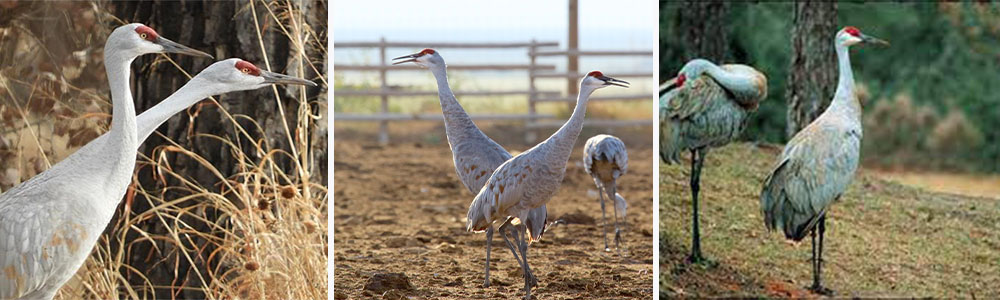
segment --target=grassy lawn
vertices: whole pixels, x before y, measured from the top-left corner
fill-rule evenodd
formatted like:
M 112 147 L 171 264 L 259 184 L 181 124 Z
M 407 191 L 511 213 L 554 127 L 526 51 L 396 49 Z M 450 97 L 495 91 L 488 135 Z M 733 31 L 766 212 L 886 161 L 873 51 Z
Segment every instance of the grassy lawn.
M 979 198 L 932 192 L 887 181 L 875 173 L 862 169 L 841 201 L 833 204 L 827 222 L 823 283 L 841 297 L 939 297 L 1000 298 L 1000 201 L 989 198 Z M 691 200 L 688 186 L 689 162 L 673 166 L 660 164 L 660 246 L 661 296 L 731 296 L 806 297 L 811 296 L 804 288 L 811 283 L 810 245 L 808 238 L 800 244 L 787 243 L 780 232 L 768 233 L 763 224 L 758 198 L 762 181 L 780 151 L 780 147 L 736 144 L 708 153 L 702 175 L 701 212 L 702 248 L 705 255 L 720 264 L 715 267 L 694 266 L 683 262 L 690 249 Z

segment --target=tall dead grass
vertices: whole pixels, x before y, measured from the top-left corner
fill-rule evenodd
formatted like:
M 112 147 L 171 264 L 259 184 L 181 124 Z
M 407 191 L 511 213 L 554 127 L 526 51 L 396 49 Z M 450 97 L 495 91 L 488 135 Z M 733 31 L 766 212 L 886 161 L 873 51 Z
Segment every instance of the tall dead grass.
M 327 297 L 327 187 L 318 172 L 325 172 L 313 152 L 326 152 L 326 139 L 316 142 L 316 134 L 325 134 L 326 110 L 325 96 L 308 100 L 304 88 L 294 88 L 283 94 L 272 87 L 274 103 L 298 102 L 297 111 L 282 111 L 282 131 L 292 147 L 288 150 L 274 148 L 264 139 L 253 139 L 251 133 L 269 132 L 248 116 L 231 114 L 221 105 L 215 104 L 238 134 L 253 141 L 240 143 L 235 138 L 208 133 L 194 133 L 193 138 L 220 140 L 234 160 L 230 162 L 239 171 L 228 177 L 198 153 L 171 140 L 147 153 L 140 153 L 136 172 L 153 172 L 156 189 L 147 188 L 136 178 L 115 220 L 106 230 L 83 267 L 59 293 L 56 299 L 154 299 L 154 290 L 169 290 L 173 297 L 184 298 L 199 294 L 208 299 L 323 299 Z M 32 34 L 38 33 L 15 21 L 0 30 L 0 46 L 18 45 L 14 58 L 21 57 L 21 64 L 0 65 L 0 111 L 4 130 L 0 136 L 0 185 L 9 187 L 33 176 L 108 129 L 110 102 L 100 60 L 100 48 L 108 30 L 96 30 L 67 51 L 84 51 L 76 69 L 44 67 L 47 43 Z M 259 49 L 266 52 L 259 33 L 274 29 L 290 41 L 293 60 L 292 75 L 302 77 L 311 68 L 320 77 L 310 78 L 326 87 L 325 71 L 315 63 L 326 59 L 325 21 L 311 25 L 295 1 L 247 1 L 245 10 L 271 18 L 278 28 L 257 28 Z M 172 168 L 172 157 L 198 162 L 199 171 L 214 175 L 221 184 L 203 187 Z M 108 15 L 97 2 L 51 4 L 33 3 L 23 11 L 29 20 L 36 12 L 63 5 L 101 17 Z M 128 263 L 142 260 L 150 266 L 168 267 L 185 276 L 167 284 L 150 280 L 143 269 Z M 148 201 L 149 211 L 131 212 L 133 201 Z M 65 14 L 71 24 L 87 21 L 71 11 Z M 141 224 L 155 223 L 162 230 L 148 231 Z M 290 170 L 282 170 L 277 161 L 292 161 Z M 297 116 L 295 125 L 289 127 L 285 114 Z M 84 78 L 96 70 L 104 81 Z M 306 50 L 322 57 L 307 57 Z M 270 70 L 270 62 L 259 62 Z M 319 114 L 310 109 L 319 106 Z

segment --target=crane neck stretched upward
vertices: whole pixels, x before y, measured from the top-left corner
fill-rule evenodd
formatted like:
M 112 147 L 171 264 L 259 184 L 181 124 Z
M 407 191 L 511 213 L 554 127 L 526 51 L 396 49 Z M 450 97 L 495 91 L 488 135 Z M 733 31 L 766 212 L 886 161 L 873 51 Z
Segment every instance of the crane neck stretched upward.
M 849 47 L 838 42 L 835 47 L 837 53 L 839 73 L 838 85 L 833 99 L 831 103 L 831 108 L 843 109 L 848 111 L 852 116 L 860 120 L 861 114 L 861 106 L 855 94 L 855 83 L 849 55 Z
M 597 89 L 586 85 L 581 85 L 576 105 L 572 114 L 565 124 L 560 127 L 555 133 L 542 143 L 542 145 L 550 145 L 554 151 L 549 154 L 556 156 L 552 159 L 548 160 L 565 168 L 565 162 L 569 159 L 572 149 L 582 130 L 590 95 Z
M 144 141 L 162 124 L 174 115 L 186 109 L 201 100 L 209 97 L 218 93 L 203 79 L 195 77 L 161 102 L 139 115 L 136 119 L 138 141 Z
M 109 47 L 106 45 L 104 56 L 106 71 L 112 96 L 112 120 L 109 134 L 116 145 L 123 145 L 124 151 L 134 152 L 135 147 L 126 147 L 129 145 L 133 145 L 137 144 L 136 131 L 135 111 L 129 83 L 130 71 L 130 66 L 135 57 L 122 53 L 115 47 Z
M 472 134 L 470 133 L 461 133 L 457 128 L 470 129 L 475 128 L 474 132 L 479 130 L 459 102 L 450 87 L 447 76 L 446 65 L 431 65 L 429 68 L 436 80 L 437 84 L 440 103 L 445 122 L 446 134 L 450 138 L 457 134 Z

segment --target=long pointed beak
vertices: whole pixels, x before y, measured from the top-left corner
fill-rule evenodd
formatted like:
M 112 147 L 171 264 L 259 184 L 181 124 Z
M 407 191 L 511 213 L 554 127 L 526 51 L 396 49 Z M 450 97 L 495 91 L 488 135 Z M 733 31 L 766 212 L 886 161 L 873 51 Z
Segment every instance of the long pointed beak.
M 405 63 L 410 62 L 415 62 L 417 58 L 421 56 L 421 53 L 415 53 L 417 54 L 412 54 L 399 57 L 392 59 L 395 61 L 395 62 L 392 63 L 392 65 L 396 65 Z M 396 61 L 395 60 L 399 60 L 402 59 L 406 59 L 401 61 Z
M 317 84 L 311 81 L 299 78 L 278 73 L 271 72 L 262 70 L 260 76 L 265 79 L 265 83 L 272 84 L 287 84 L 298 85 L 317 86 Z
M 613 85 L 628 88 L 629 83 L 625 81 L 605 76 L 603 76 L 598 79 L 604 80 L 606 85 Z
M 213 58 L 213 56 L 201 51 L 197 50 L 191 48 L 177 43 L 162 37 L 157 37 L 156 42 L 155 42 L 163 47 L 163 53 L 175 53 L 196 56 L 200 56 L 209 58 Z
M 663 89 L 661 90 L 659 94 L 662 95 L 669 92 L 674 89 L 679 87 L 680 85 L 679 86 L 675 80 L 674 82 L 672 82 Z
M 886 46 L 890 46 L 890 43 L 884 40 L 874 37 L 862 34 L 861 33 L 861 38 L 863 42 L 868 43 Z

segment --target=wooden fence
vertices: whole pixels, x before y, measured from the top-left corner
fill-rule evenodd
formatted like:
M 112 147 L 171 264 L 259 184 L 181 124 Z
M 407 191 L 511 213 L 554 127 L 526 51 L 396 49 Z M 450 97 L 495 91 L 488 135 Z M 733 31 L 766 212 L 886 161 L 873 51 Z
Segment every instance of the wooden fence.
M 425 42 L 389 42 L 384 38 L 376 42 L 335 42 L 334 48 L 377 48 L 379 52 L 378 64 L 362 65 L 334 64 L 334 72 L 378 72 L 380 81 L 378 89 L 364 90 L 334 90 L 335 97 L 366 97 L 379 96 L 382 106 L 377 114 L 334 113 L 334 121 L 355 121 L 380 122 L 378 141 L 383 144 L 389 142 L 388 127 L 390 122 L 413 121 L 443 120 L 442 114 L 421 114 L 389 113 L 389 98 L 427 96 L 437 96 L 437 91 L 414 91 L 392 90 L 388 84 L 388 72 L 393 71 L 420 69 L 413 64 L 401 65 L 391 65 L 390 58 L 387 54 L 388 48 L 406 48 L 410 50 L 420 48 L 507 49 L 525 51 L 530 60 L 528 64 L 490 64 L 474 65 L 448 64 L 449 70 L 482 71 L 527 71 L 529 78 L 528 88 L 521 90 L 480 91 L 453 91 L 458 98 L 484 96 L 526 95 L 528 112 L 521 114 L 469 114 L 473 120 L 520 120 L 525 122 L 526 129 L 525 138 L 527 142 L 534 142 L 538 137 L 534 129 L 561 126 L 564 120 L 552 120 L 553 115 L 539 114 L 536 109 L 537 103 L 550 102 L 566 102 L 571 104 L 576 101 L 576 95 L 564 95 L 558 91 L 540 89 L 536 87 L 536 79 L 545 78 L 565 78 L 570 82 L 575 82 L 584 75 L 577 72 L 556 72 L 556 66 L 549 64 L 539 64 L 536 58 L 551 56 L 566 56 L 573 60 L 583 56 L 652 56 L 652 51 L 599 51 L 559 50 L 557 42 L 539 42 L 534 40 L 522 43 L 447 43 Z M 585 120 L 585 126 L 618 126 L 653 125 L 653 118 L 646 120 Z M 632 94 L 612 96 L 599 96 L 591 97 L 591 101 L 606 101 L 653 100 L 653 92 L 633 91 Z M 652 72 L 647 73 L 616 73 L 608 75 L 618 78 L 643 77 L 653 78 Z M 577 93 L 574 88 L 571 93 Z

